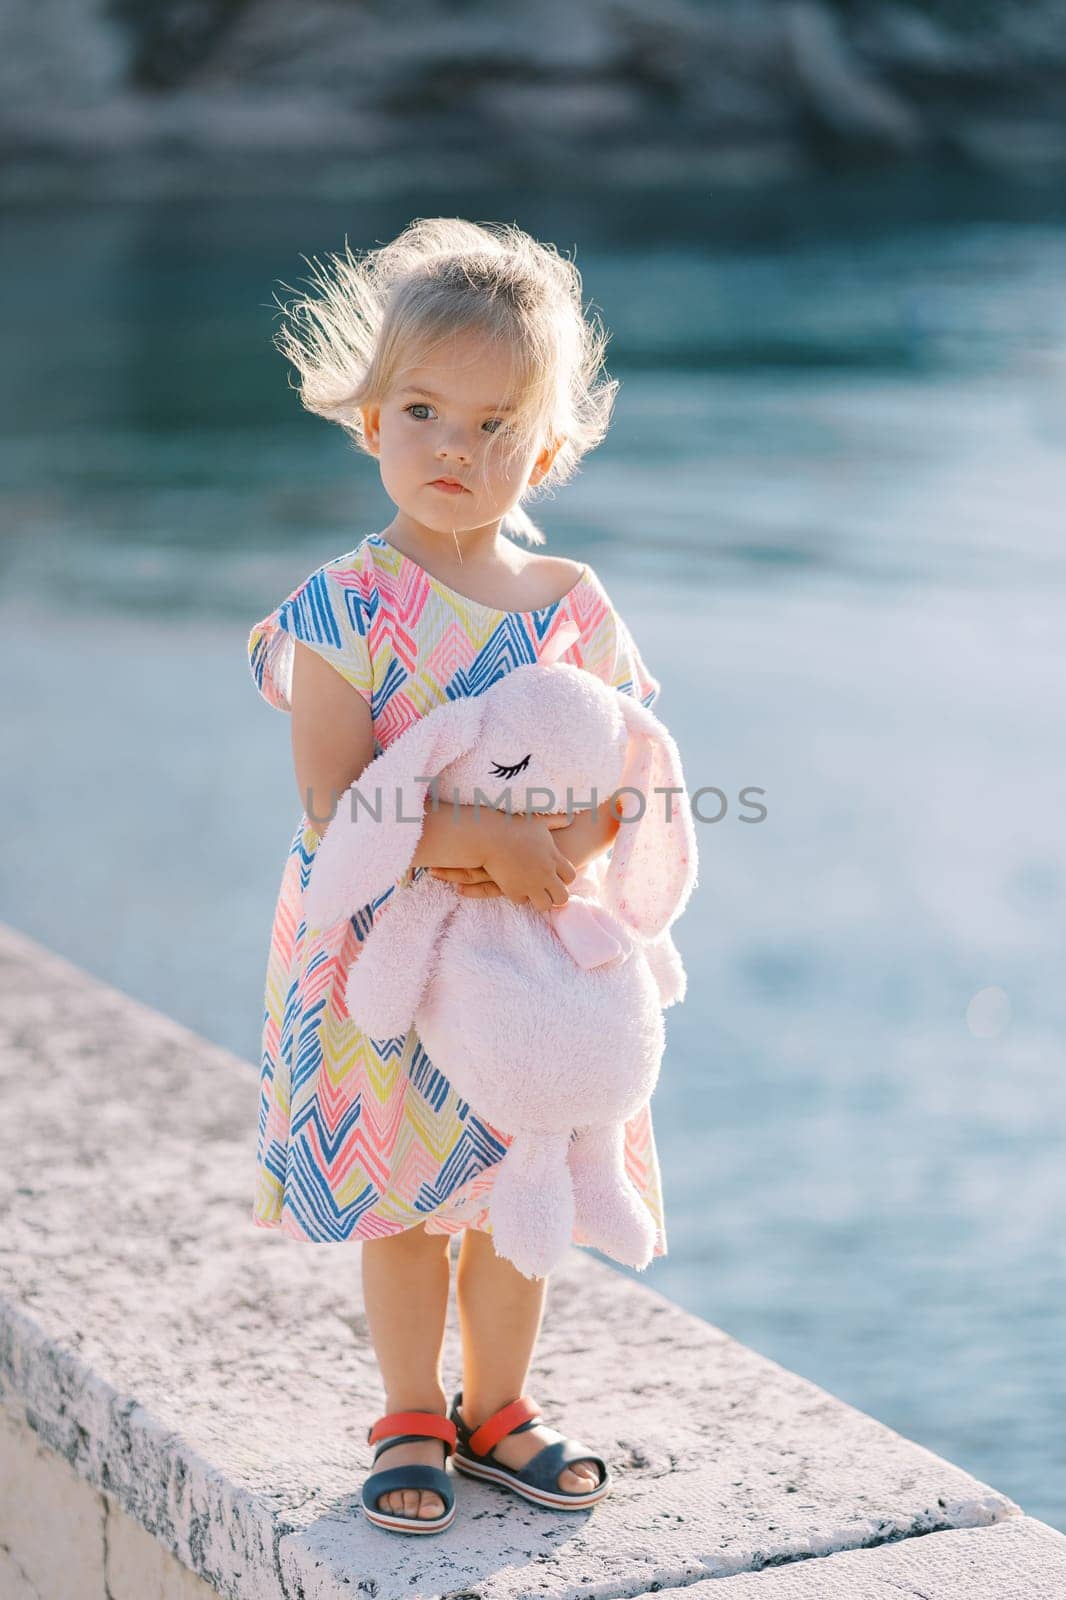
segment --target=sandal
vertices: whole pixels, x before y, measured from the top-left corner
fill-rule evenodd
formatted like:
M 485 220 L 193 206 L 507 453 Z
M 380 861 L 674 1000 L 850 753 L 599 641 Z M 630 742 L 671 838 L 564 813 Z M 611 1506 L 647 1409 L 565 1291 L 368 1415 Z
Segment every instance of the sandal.
M 454 1449 L 454 1468 L 462 1473 L 500 1484 L 535 1504 L 560 1509 L 583 1509 L 596 1503 L 608 1493 L 613 1483 L 605 1461 L 573 1439 L 563 1438 L 547 1445 L 519 1469 L 508 1466 L 496 1458 L 493 1447 L 498 1441 L 512 1433 L 527 1431 L 542 1420 L 537 1406 L 530 1396 L 524 1395 L 501 1408 L 473 1431 L 467 1428 L 461 1416 L 462 1390 L 454 1395 L 448 1416 L 456 1427 L 458 1439 Z M 592 1489 L 582 1492 L 568 1492 L 558 1489 L 558 1477 L 564 1467 L 579 1460 L 592 1460 L 600 1470 L 600 1482 Z
M 456 1516 L 454 1491 L 446 1467 L 449 1454 L 454 1453 L 457 1431 L 450 1419 L 437 1413 L 414 1410 L 387 1414 L 377 1420 L 368 1431 L 368 1443 L 375 1444 L 374 1461 L 386 1449 L 400 1443 L 417 1442 L 423 1438 L 438 1438 L 445 1444 L 444 1466 L 440 1468 L 416 1463 L 371 1472 L 362 1484 L 361 1499 L 362 1507 L 369 1520 L 384 1528 L 411 1533 L 437 1533 L 449 1526 Z M 432 1490 L 442 1498 L 445 1509 L 439 1516 L 430 1518 L 389 1512 L 379 1508 L 377 1502 L 380 1496 L 394 1490 L 404 1489 Z

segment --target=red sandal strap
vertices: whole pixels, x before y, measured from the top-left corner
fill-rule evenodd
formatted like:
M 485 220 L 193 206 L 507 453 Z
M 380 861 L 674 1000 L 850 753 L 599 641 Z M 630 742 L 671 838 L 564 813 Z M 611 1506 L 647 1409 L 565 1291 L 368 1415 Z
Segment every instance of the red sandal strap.
M 382 1416 L 373 1424 L 368 1433 L 368 1443 L 373 1444 L 384 1438 L 402 1434 L 413 1434 L 441 1439 L 453 1450 L 457 1439 L 457 1427 L 450 1418 L 440 1414 L 421 1411 L 401 1411 Z
M 540 1416 L 540 1410 L 530 1396 L 524 1395 L 501 1408 L 483 1423 L 470 1435 L 469 1446 L 478 1455 L 487 1454 L 498 1441 L 510 1433 L 520 1424 Z

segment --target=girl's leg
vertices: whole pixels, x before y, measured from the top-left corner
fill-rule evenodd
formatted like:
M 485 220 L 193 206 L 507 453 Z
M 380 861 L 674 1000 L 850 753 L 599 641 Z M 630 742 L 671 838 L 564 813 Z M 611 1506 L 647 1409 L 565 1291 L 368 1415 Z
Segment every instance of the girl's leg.
M 547 1278 L 527 1279 L 512 1263 L 496 1254 L 491 1235 L 469 1225 L 463 1231 L 456 1275 L 457 1300 L 463 1353 L 462 1414 L 466 1425 L 473 1430 L 504 1405 L 522 1395 L 542 1316 Z M 506 1466 L 520 1468 L 539 1451 L 563 1435 L 541 1423 L 523 1433 L 509 1435 L 494 1446 L 497 1456 Z M 592 1461 L 579 1461 L 561 1471 L 557 1486 L 564 1492 L 586 1491 L 596 1485 L 600 1473 Z
M 385 1388 L 384 1414 L 407 1410 L 426 1410 L 445 1416 L 449 1407 L 440 1369 L 450 1284 L 449 1234 L 429 1234 L 422 1223 L 393 1236 L 362 1241 L 363 1294 L 369 1330 Z M 445 1511 L 441 1496 L 430 1490 L 392 1490 L 378 1497 L 378 1509 L 411 1516 L 436 1517 Z M 445 1449 L 439 1440 L 427 1439 L 419 1442 L 392 1446 L 378 1456 L 374 1471 L 416 1463 L 442 1467 Z

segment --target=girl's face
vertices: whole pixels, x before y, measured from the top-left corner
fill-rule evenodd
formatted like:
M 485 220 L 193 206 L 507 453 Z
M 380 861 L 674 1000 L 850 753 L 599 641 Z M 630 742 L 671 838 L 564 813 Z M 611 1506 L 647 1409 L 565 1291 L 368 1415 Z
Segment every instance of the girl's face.
M 513 371 L 510 352 L 471 333 L 455 336 L 434 353 L 433 361 L 401 371 L 382 405 L 361 408 L 366 445 L 379 460 L 382 482 L 389 497 L 411 522 L 429 533 L 477 530 L 499 523 L 529 484 L 537 484 L 548 470 L 562 441 L 543 449 L 502 445 L 487 456 L 487 447 L 492 436 L 507 436 L 508 416 L 504 403 Z M 439 486 L 442 479 L 455 480 L 462 488 L 450 490 Z

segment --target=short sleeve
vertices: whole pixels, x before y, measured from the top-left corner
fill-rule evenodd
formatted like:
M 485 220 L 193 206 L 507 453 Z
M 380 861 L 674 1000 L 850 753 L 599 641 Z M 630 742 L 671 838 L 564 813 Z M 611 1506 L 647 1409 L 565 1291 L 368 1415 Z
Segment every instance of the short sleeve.
M 627 625 L 598 576 L 591 567 L 586 567 L 587 582 L 573 613 L 581 628 L 580 664 L 610 686 L 639 699 L 649 710 L 660 694 L 660 683 L 649 671 Z
M 650 673 L 635 643 L 627 625 L 619 614 L 615 612 L 615 635 L 612 680 L 613 686 L 622 692 L 631 694 L 638 698 L 646 708 L 650 709 L 660 693 L 661 685 Z
M 269 704 L 280 710 L 291 712 L 291 691 L 295 640 L 300 640 L 325 659 L 373 706 L 374 682 L 369 636 L 372 605 L 366 594 L 366 581 L 360 570 L 327 564 L 309 576 L 272 612 L 251 629 L 247 647 L 250 668 L 255 685 Z

